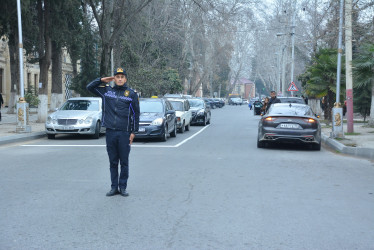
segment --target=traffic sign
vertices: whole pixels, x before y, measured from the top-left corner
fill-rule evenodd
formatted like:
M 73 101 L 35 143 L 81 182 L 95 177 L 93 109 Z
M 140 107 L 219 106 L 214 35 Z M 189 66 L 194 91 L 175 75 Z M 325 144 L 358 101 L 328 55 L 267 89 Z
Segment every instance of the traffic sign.
M 297 87 L 294 82 L 291 82 L 291 83 L 287 91 L 299 91 Z

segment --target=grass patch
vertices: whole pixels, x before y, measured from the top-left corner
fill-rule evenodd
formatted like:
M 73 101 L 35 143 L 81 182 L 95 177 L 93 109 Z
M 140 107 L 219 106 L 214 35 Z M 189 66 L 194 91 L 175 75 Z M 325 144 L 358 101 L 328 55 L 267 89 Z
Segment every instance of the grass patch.
M 357 144 L 353 143 L 344 143 L 345 146 L 353 147 L 357 147 Z
M 337 137 L 333 139 L 340 141 L 344 140 L 344 138 L 341 138 Z
M 360 135 L 362 133 L 357 133 L 353 132 L 355 133 L 345 133 L 345 135 Z
M 374 131 L 369 131 L 371 132 L 367 132 L 370 133 L 374 133 Z

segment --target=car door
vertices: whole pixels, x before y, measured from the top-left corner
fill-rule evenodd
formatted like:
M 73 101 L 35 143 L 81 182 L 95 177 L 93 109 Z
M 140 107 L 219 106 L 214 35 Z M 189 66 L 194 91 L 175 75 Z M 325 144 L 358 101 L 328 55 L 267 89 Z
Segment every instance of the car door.
M 188 101 L 187 99 L 184 103 L 184 109 L 186 113 L 186 125 L 190 124 L 190 123 L 192 119 L 192 111 L 190 110 L 190 106 Z
M 174 109 L 173 110 L 172 106 L 169 101 L 165 100 L 166 114 L 166 120 L 168 127 L 168 132 L 170 132 L 174 130 L 176 116 Z M 170 113 L 170 111 L 174 111 L 173 113 Z

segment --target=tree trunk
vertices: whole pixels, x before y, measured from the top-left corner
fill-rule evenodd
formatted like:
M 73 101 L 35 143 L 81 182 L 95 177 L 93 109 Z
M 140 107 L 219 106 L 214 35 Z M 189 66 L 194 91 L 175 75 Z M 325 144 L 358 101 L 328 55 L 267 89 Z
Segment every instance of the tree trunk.
M 371 94 L 372 96 L 371 101 L 370 116 L 368 120 L 368 122 L 370 126 L 374 126 L 374 85 L 372 82 L 372 87 Z
M 19 80 L 20 82 L 19 76 L 20 72 L 19 71 L 19 51 L 17 47 L 18 43 L 18 36 L 17 36 L 14 43 L 8 43 L 9 49 L 10 60 L 11 80 L 11 90 L 8 105 L 8 109 L 7 113 L 9 114 L 13 114 L 15 113 L 16 103 L 17 102 L 16 97 L 17 93 L 17 89 L 19 89 Z
M 51 62 L 51 39 L 49 34 L 50 16 L 50 5 L 49 1 L 44 1 L 44 11 L 43 8 L 42 0 L 38 0 L 38 22 L 40 34 L 39 37 L 39 46 L 38 50 L 39 54 L 40 78 L 40 83 L 43 85 L 39 89 L 39 95 L 40 103 L 38 107 L 38 122 L 45 122 L 47 118 L 48 112 L 48 73 Z
M 62 52 L 61 47 L 54 42 L 52 42 L 52 78 L 51 97 L 51 101 L 50 110 L 56 110 L 54 109 L 60 107 L 63 101 L 62 88 Z

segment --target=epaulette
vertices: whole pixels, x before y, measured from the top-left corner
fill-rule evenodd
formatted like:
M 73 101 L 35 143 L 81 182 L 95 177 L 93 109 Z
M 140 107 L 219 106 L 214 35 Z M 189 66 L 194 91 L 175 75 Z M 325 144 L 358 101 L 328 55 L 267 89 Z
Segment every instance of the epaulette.
M 97 87 L 103 88 L 109 86 L 109 84 L 104 84 L 106 85 L 100 85 Z

